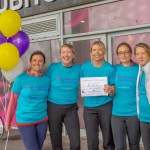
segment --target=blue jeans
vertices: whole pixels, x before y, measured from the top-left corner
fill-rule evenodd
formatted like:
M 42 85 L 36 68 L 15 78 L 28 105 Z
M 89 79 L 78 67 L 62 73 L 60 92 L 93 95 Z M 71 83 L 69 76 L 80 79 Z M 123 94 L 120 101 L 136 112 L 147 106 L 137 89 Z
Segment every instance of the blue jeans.
M 18 126 L 19 131 L 21 138 L 22 139 L 25 146 L 26 150 L 42 150 L 42 148 L 44 141 L 46 137 L 47 129 L 47 122 L 48 121 L 44 122 L 34 125 L 28 126 Z

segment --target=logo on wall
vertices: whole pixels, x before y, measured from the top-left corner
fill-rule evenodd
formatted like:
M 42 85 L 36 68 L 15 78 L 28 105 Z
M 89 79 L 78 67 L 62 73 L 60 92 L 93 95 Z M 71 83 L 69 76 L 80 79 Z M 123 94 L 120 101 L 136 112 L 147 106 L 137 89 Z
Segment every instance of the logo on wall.
M 1 13 L 7 9 L 16 10 L 18 10 L 22 8 L 23 7 L 27 8 L 30 7 L 31 7 L 31 1 L 33 1 L 34 5 L 40 5 L 40 0 L 0 0 L 0 13 Z M 44 0 L 42 1 L 49 2 L 53 2 L 57 0 Z

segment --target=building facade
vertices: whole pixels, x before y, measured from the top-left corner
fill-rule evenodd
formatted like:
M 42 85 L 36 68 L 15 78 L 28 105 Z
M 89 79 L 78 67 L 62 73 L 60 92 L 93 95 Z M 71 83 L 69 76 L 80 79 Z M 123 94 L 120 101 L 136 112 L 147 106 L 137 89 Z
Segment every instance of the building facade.
M 106 60 L 113 64 L 117 64 L 116 52 L 116 48 L 118 44 L 122 42 L 126 42 L 130 44 L 133 49 L 138 42 L 144 42 L 150 45 L 150 19 L 149 12 L 150 0 L 32 0 L 28 1 L 24 0 L 17 0 L 12 3 L 5 3 L 5 1 L 1 1 L 1 12 L 8 8 L 13 9 L 18 11 L 23 19 L 23 24 L 21 30 L 25 31 L 30 37 L 30 46 L 27 52 L 22 56 L 22 60 L 26 63 L 31 53 L 36 50 L 42 50 L 46 55 L 46 64 L 45 71 L 51 62 L 59 62 L 59 52 L 60 46 L 64 43 L 68 43 L 72 44 L 75 48 L 75 61 L 80 64 L 86 61 L 90 60 L 90 45 L 95 41 L 101 40 L 105 43 L 107 50 Z M 84 123 L 82 115 L 83 111 L 83 104 L 82 106 L 83 99 L 79 96 L 79 103 L 80 107 L 79 112 L 81 127 L 82 134 L 84 137 Z M 28 68 L 28 64 L 24 63 L 26 68 Z

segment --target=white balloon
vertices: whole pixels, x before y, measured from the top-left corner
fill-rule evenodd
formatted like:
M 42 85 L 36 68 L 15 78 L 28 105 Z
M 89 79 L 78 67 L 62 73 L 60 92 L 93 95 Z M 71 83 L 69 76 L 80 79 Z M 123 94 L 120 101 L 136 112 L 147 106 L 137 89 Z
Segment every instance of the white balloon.
M 1 69 L 1 71 L 6 80 L 10 82 L 14 81 L 14 80 L 16 77 L 17 76 L 24 72 L 25 70 L 24 65 L 20 57 L 18 64 L 12 69 L 8 71 L 7 72 Z

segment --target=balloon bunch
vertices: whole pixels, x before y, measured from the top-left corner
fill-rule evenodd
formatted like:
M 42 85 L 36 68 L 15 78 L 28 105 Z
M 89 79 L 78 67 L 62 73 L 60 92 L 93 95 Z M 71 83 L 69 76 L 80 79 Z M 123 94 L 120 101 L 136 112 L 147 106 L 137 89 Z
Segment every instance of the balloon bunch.
M 1 68 L 0 75 L 0 91 L 1 89 L 0 98 L 0 115 L 3 119 L 3 120 L 5 124 L 6 112 L 10 94 L 10 84 L 13 80 L 14 82 L 15 77 L 22 73 L 24 71 L 24 67 L 21 57 L 27 50 L 29 46 L 29 39 L 28 35 L 24 32 L 20 30 L 22 22 L 20 15 L 15 11 L 13 10 L 6 10 L 0 14 L 0 70 Z
M 2 73 L 6 79 L 10 82 L 12 82 L 17 75 L 21 74 L 24 70 L 23 68 L 24 68 L 22 61 L 20 57 L 26 52 L 29 46 L 29 38 L 27 34 L 25 32 L 21 31 L 20 30 L 22 22 L 21 19 L 20 15 L 15 11 L 13 10 L 6 10 L 0 14 L 0 66 Z

